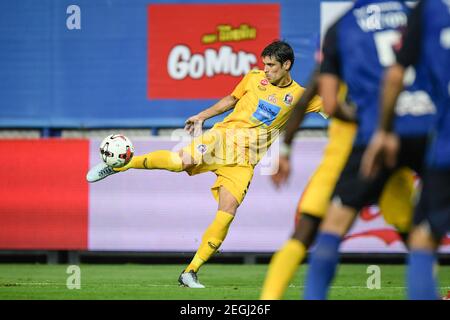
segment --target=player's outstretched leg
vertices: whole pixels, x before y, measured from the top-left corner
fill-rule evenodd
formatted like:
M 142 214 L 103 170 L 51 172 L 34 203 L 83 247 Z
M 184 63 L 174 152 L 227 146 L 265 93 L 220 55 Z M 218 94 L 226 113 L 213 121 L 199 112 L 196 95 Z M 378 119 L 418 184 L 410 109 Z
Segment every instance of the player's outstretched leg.
M 223 242 L 227 234 L 239 204 L 232 194 L 223 187 L 220 187 L 219 192 L 219 209 L 213 222 L 209 226 L 203 235 L 201 244 L 194 257 L 190 263 L 182 273 L 179 278 L 179 283 L 184 286 L 192 288 L 205 288 L 198 280 L 197 273 L 200 268 L 219 248 Z
M 86 177 L 88 182 L 96 182 L 116 173 L 125 171 L 132 168 L 135 169 L 160 169 L 175 172 L 179 172 L 184 170 L 191 165 L 192 161 L 185 161 L 179 153 L 173 152 L 166 150 L 159 150 L 140 156 L 134 156 L 126 166 L 119 168 L 111 168 L 102 162 L 90 169 Z
M 93 167 L 89 170 L 86 176 L 86 180 L 91 183 L 99 181 L 113 174 L 117 173 L 117 172 L 113 170 L 113 168 L 107 165 L 103 162 L 101 162 Z

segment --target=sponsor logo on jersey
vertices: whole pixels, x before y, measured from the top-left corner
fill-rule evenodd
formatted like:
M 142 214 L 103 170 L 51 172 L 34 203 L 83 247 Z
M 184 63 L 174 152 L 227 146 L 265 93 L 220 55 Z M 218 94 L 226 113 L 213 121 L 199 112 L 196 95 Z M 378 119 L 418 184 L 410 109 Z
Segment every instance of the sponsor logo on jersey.
M 257 86 L 259 90 L 264 91 L 268 90 L 266 88 L 266 87 L 259 85 Z
M 290 106 L 292 103 L 293 99 L 293 95 L 289 93 L 285 95 L 283 99 L 283 101 L 286 105 Z
M 264 123 L 265 125 L 270 126 L 275 119 L 278 115 L 281 109 L 281 108 L 268 102 L 264 100 L 259 100 L 257 110 L 253 113 L 252 117 L 260 122 Z
M 273 95 L 269 95 L 268 98 L 269 101 L 276 104 L 277 103 L 277 99 L 275 94 L 271 94 Z
M 196 146 L 197 150 L 202 154 L 205 154 L 207 151 L 207 145 L 203 144 L 200 144 Z
M 265 78 L 261 80 L 260 83 L 261 85 L 265 86 L 269 84 L 269 81 Z
M 421 90 L 415 91 L 409 91 L 405 90 L 399 95 L 395 109 L 396 114 L 399 116 L 411 115 L 412 116 L 420 116 L 434 114 L 436 113 L 436 108 L 433 102 L 427 92 Z

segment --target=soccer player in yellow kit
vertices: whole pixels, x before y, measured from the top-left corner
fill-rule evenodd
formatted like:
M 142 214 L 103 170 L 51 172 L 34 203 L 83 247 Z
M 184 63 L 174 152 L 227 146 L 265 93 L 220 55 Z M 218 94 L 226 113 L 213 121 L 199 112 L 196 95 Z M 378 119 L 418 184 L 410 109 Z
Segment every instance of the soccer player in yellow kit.
M 203 234 L 201 243 L 193 259 L 179 277 L 179 284 L 192 288 L 205 288 L 197 279 L 197 273 L 201 266 L 218 250 L 225 238 L 238 208 L 245 196 L 253 176 L 254 168 L 279 134 L 305 89 L 298 84 L 291 78 L 290 71 L 294 62 L 294 54 L 290 45 L 282 41 L 274 41 L 263 50 L 261 55 L 265 70 L 252 70 L 240 82 L 230 95 L 223 98 L 211 107 L 187 119 L 185 129 L 192 134 L 196 128 L 201 128 L 204 121 L 234 108 L 232 112 L 221 122 L 215 124 L 212 129 L 193 139 L 192 143 L 177 152 L 159 150 L 143 155 L 133 157 L 129 164 L 122 168 L 113 169 L 101 163 L 92 168 L 87 175 L 88 182 L 95 182 L 115 173 L 131 169 L 161 169 L 176 172 L 184 171 L 191 175 L 211 171 L 217 175 L 217 179 L 211 189 L 214 197 L 218 202 L 218 210 L 214 220 Z M 306 112 L 320 112 L 322 105 L 321 100 L 317 95 L 307 106 Z

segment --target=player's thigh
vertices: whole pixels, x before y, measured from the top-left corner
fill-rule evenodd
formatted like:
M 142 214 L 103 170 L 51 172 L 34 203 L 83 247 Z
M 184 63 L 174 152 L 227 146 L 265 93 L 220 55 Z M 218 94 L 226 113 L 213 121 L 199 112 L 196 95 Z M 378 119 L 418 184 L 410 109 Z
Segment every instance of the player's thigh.
M 179 155 L 182 161 L 182 166 L 183 170 L 189 170 L 193 168 L 196 165 L 195 160 L 191 155 L 191 153 L 186 152 L 186 151 L 182 149 L 178 151 L 178 155 Z
M 417 226 L 421 224 L 427 224 L 430 231 L 436 241 L 438 241 L 450 231 L 450 169 L 442 170 L 431 170 L 431 169 L 424 173 L 422 190 L 420 199 L 414 214 L 413 225 Z
M 220 164 L 216 156 L 218 149 L 222 147 L 221 137 L 220 132 L 213 130 L 209 130 L 202 135 L 198 137 L 194 138 L 190 144 L 182 148 L 179 152 L 180 157 L 182 157 L 183 165 L 183 169 L 187 170 L 200 171 L 204 169 L 195 168 L 200 166 L 209 168 L 215 165 Z
M 407 167 L 402 167 L 394 171 L 385 184 L 378 202 L 380 209 L 385 221 L 389 224 L 393 225 L 400 233 L 407 233 L 411 227 L 415 201 L 417 190 L 416 183 L 417 179 L 415 172 Z
M 219 196 L 218 206 L 218 210 L 226 212 L 230 214 L 235 215 L 236 211 L 239 206 L 239 203 L 235 196 L 229 191 L 228 190 L 225 186 L 221 185 L 218 190 Z
M 429 136 L 415 136 L 413 137 L 405 137 L 401 138 L 400 143 L 400 149 L 398 159 L 399 166 L 405 166 L 410 168 L 416 172 L 417 174 L 422 175 L 425 167 L 425 157 L 428 148 Z
M 344 206 L 340 203 L 332 201 L 322 222 L 320 226 L 321 232 L 324 232 L 336 234 L 342 237 L 346 234 L 352 225 L 355 219 L 358 212 L 352 207 Z
M 253 175 L 253 166 L 223 166 L 214 171 L 217 176 L 216 182 L 214 184 L 211 189 L 214 197 L 220 202 L 219 196 L 221 188 L 226 189 L 228 193 L 232 195 L 236 201 L 238 206 L 240 205 L 245 197 L 251 182 Z
M 391 173 L 392 172 L 386 169 L 380 170 L 379 174 L 373 179 L 364 178 L 360 173 L 360 168 L 361 160 L 365 150 L 365 146 L 354 146 L 342 171 L 331 198 L 331 201 L 339 202 L 342 206 L 352 208 L 358 213 L 364 206 L 371 204 L 376 203 L 387 180 Z
M 349 123 L 334 119 L 330 125 L 329 132 L 329 140 L 325 148 L 321 162 L 311 177 L 299 201 L 297 208 L 297 215 L 296 222 L 300 217 L 300 213 L 306 213 L 319 218 L 323 218 L 328 207 L 330 199 L 338 179 L 351 151 L 354 138 L 356 131 L 356 124 Z

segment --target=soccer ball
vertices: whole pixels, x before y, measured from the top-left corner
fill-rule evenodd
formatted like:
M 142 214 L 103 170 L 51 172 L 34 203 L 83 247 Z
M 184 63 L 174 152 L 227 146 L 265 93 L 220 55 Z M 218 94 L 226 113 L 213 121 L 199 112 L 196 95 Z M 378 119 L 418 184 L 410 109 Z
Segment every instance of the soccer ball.
M 132 143 L 130 139 L 123 135 L 119 134 L 113 134 L 108 136 L 101 142 L 100 147 L 100 155 L 105 164 L 111 167 L 115 168 L 119 168 L 124 166 L 129 163 L 133 156 L 134 152 L 134 148 Z

